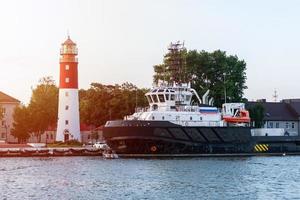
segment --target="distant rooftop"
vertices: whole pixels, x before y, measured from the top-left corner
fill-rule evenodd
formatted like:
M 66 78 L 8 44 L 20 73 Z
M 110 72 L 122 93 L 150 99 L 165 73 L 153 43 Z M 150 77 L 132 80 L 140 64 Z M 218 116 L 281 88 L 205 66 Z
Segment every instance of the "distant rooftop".
M 19 100 L 8 95 L 0 91 L 0 103 L 20 103 L 20 102 Z
M 265 111 L 265 115 L 264 119 L 270 121 L 283 121 L 287 120 L 290 121 L 294 121 L 299 120 L 300 116 L 300 99 L 284 99 L 279 102 L 268 102 L 267 103 L 265 99 L 258 99 L 260 100 L 247 102 L 246 105 L 247 109 L 248 109 L 258 104 L 262 105 L 264 107 Z

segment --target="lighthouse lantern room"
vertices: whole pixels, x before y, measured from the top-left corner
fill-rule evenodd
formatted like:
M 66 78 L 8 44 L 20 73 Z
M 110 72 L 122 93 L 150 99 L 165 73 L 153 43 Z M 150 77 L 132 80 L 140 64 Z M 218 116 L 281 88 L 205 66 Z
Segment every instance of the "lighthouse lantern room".
M 56 141 L 61 141 L 65 142 L 69 140 L 76 140 L 81 141 L 79 115 L 79 110 L 78 87 L 78 64 L 77 55 L 78 53 L 76 44 L 68 36 L 67 40 L 62 44 L 60 51 L 60 69 L 59 92 L 58 119 L 57 128 Z

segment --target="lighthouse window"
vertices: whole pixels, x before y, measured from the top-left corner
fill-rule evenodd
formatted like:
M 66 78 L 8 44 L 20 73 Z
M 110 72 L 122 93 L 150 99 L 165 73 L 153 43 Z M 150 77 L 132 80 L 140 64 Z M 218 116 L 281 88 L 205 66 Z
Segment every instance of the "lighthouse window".
M 65 82 L 68 83 L 69 83 L 69 77 L 67 77 L 66 79 L 65 77 Z
M 69 70 L 69 65 L 65 65 L 65 70 Z
M 65 110 L 68 110 L 69 108 L 69 106 L 67 104 L 65 107 Z
M 158 99 L 156 95 L 152 95 L 152 98 L 155 103 L 159 102 L 158 101 Z
M 67 120 L 65 120 L 65 125 L 68 125 L 69 123 L 69 121 Z
M 160 102 L 165 102 L 164 95 L 163 94 L 159 94 L 158 97 Z

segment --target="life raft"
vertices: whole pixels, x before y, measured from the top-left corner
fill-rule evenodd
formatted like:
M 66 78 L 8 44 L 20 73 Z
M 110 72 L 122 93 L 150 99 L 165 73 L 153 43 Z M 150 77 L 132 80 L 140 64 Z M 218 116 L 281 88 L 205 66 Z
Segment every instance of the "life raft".
M 235 116 L 223 116 L 223 120 L 226 122 L 231 123 L 250 123 L 251 119 L 250 120 L 249 112 L 246 110 L 240 110 L 238 114 Z

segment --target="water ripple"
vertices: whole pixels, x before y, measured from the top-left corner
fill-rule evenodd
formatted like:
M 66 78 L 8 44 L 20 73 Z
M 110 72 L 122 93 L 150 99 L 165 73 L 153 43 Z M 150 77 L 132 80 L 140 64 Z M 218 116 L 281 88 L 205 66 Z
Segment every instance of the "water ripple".
M 0 183 L 1 199 L 47 199 L 51 200 L 64 199 L 189 199 L 298 199 L 300 188 L 300 157 L 295 156 L 285 157 L 259 157 L 237 158 L 203 158 L 181 159 L 128 159 L 106 160 L 96 157 L 34 158 L 0 158 Z

